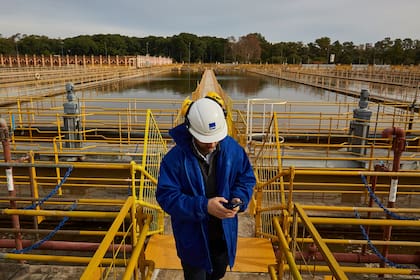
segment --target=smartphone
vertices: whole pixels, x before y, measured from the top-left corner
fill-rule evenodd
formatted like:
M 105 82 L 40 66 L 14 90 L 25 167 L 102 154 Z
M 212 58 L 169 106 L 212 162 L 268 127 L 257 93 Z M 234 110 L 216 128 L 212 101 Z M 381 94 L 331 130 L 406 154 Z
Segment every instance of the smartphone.
M 231 203 L 233 202 L 223 203 L 223 204 L 225 208 L 229 209 L 233 209 L 239 206 L 242 206 L 243 204 L 243 202 L 239 201 L 241 202 Z

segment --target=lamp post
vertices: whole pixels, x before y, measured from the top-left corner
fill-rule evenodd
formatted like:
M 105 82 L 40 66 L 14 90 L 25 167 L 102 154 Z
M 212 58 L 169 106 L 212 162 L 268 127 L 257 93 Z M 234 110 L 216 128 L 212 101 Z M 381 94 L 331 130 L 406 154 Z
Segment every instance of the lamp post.
M 13 41 L 15 41 L 16 55 L 18 57 L 19 56 L 18 45 L 18 39 L 17 38 Z
M 191 49 L 190 51 L 191 47 L 191 42 L 189 42 L 188 47 L 188 61 L 190 65 L 191 59 Z
M 191 91 L 191 79 L 190 77 L 191 73 L 190 75 L 191 67 L 190 63 L 191 61 L 191 42 L 189 42 L 188 45 L 188 79 L 189 91 Z
M 18 40 L 17 36 L 14 40 L 15 42 L 16 52 L 16 56 L 17 66 L 20 67 L 19 51 L 18 48 Z

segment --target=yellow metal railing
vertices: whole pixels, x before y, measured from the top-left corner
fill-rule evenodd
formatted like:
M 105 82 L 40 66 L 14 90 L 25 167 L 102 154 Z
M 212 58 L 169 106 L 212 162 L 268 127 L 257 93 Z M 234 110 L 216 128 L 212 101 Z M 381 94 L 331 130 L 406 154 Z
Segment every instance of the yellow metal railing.
M 115 214 L 112 209 L 119 208 L 126 201 L 129 190 L 134 186 L 136 190 L 132 193 L 139 194 L 140 184 L 139 172 L 144 174 L 144 181 L 150 181 L 149 188 L 156 183 L 156 179 L 138 165 L 133 162 L 125 164 L 117 163 L 87 163 L 75 162 L 71 164 L 62 162 L 55 163 L 37 162 L 32 158 L 30 163 L 3 163 L 2 166 L 10 166 L 18 174 L 14 174 L 14 186 L 21 191 L 15 199 L 4 195 L 0 197 L 0 203 L 5 207 L 10 199 L 15 200 L 22 209 L 2 209 L 2 215 L 19 215 L 22 219 L 29 215 L 37 218 L 37 225 L 49 217 L 66 217 L 80 219 L 103 219 L 108 220 L 114 218 Z M 145 191 L 143 186 L 143 199 L 137 199 L 137 204 L 150 208 L 144 210 L 161 213 L 162 211 L 158 205 L 152 202 L 155 194 Z M 75 231 L 70 231 L 59 229 L 59 233 L 71 236 L 85 235 L 94 239 L 104 235 L 104 231 L 91 230 Z M 57 185 L 57 176 L 65 170 L 71 168 L 73 169 L 71 175 Z M 148 230 L 148 234 L 152 234 L 156 229 L 158 224 L 163 224 L 163 216 L 159 215 L 154 218 L 153 222 L 155 229 Z M 63 190 L 61 194 L 50 191 L 58 186 Z M 24 232 L 38 232 L 38 228 L 35 224 L 34 230 L 20 229 Z M 75 203 L 77 204 L 76 210 L 64 210 Z M 2 174 L 0 181 L 6 185 L 6 177 Z M 26 175 L 22 172 L 28 169 L 30 173 Z M 39 230 L 39 233 L 45 233 L 47 230 Z M 58 173 L 50 172 L 58 169 Z M 29 207 L 35 203 L 35 207 Z M 78 211 L 79 207 L 83 211 Z
M 130 197 L 124 204 L 104 238 L 82 275 L 80 279 L 140 279 L 140 269 L 145 269 L 145 264 L 140 268 L 139 259 L 144 253 L 145 241 L 151 220 L 151 216 L 147 216 L 144 221 L 141 221 L 142 209 L 135 214 L 132 211 L 136 211 L 134 198 Z M 140 232 L 137 232 L 136 224 L 125 225 L 125 220 L 131 210 L 132 220 L 133 222 L 136 218 L 140 218 L 138 223 L 144 223 Z M 113 248 L 112 253 L 112 262 L 106 267 L 102 265 L 103 260 L 109 248 Z M 151 266 L 148 273 L 142 272 L 144 277 L 146 275 L 148 276 L 141 279 L 150 279 L 153 268 L 153 263 L 149 260 L 146 264 Z M 132 250 L 130 253 L 125 250 L 129 237 L 132 241 Z M 127 234 L 116 239 L 118 231 L 122 228 Z M 118 270 L 117 266 L 124 262 L 125 270 Z M 132 217 L 136 215 L 139 217 Z M 142 261 L 145 262 L 144 258 Z
M 347 275 L 343 271 L 330 250 L 323 240 L 316 228 L 311 222 L 309 218 L 303 209 L 297 204 L 295 206 L 295 210 L 297 214 L 296 218 L 300 218 L 304 224 L 305 228 L 307 228 L 312 237 L 314 241 L 324 258 L 329 268 L 333 275 L 337 279 L 344 280 L 348 279 Z
M 163 224 L 164 213 L 156 202 L 155 195 L 159 166 L 162 159 L 166 152 L 166 144 L 161 135 L 157 125 L 150 110 L 148 110 L 147 115 L 142 157 L 140 164 L 131 163 L 132 167 L 132 191 L 135 199 L 132 203 L 131 208 L 131 217 L 132 223 L 130 226 L 132 232 L 133 248 L 132 255 L 126 266 L 125 273 L 121 279 L 139 279 L 139 268 L 143 269 L 141 279 L 150 279 L 154 268 L 154 263 L 144 259 L 144 245 L 147 235 L 163 232 Z M 103 259 L 105 250 L 100 248 L 109 248 L 111 241 L 115 239 L 118 227 L 121 226 L 122 221 L 118 221 L 118 216 L 113 225 L 105 237 L 101 245 L 96 252 L 94 257 L 82 276 L 82 279 L 92 279 L 92 277 L 99 269 L 100 260 Z M 141 214 L 135 207 L 134 202 L 139 205 L 147 206 L 140 211 L 144 211 L 148 215 L 144 226 L 140 232 L 137 231 L 138 223 L 135 215 Z M 109 272 L 115 271 L 113 263 L 109 268 L 102 272 L 102 276 L 97 279 L 106 279 L 110 276 Z M 134 173 L 140 170 L 139 187 L 136 187 L 136 181 Z M 128 213 L 128 205 L 124 214 L 124 207 L 120 213 L 123 220 Z M 146 265 L 148 269 L 146 273 L 145 269 Z M 139 261 L 139 257 L 143 257 L 140 261 Z
M 414 247 L 413 255 L 418 249 L 420 243 L 412 240 L 400 241 L 386 241 L 365 239 L 357 240 L 342 240 L 322 237 L 317 230 L 320 225 L 330 224 L 341 228 L 351 225 L 374 227 L 380 226 L 405 227 L 416 227 L 420 225 L 418 221 L 403 221 L 383 219 L 388 214 L 379 206 L 370 206 L 373 199 L 368 187 L 362 180 L 362 176 L 378 178 L 374 193 L 378 200 L 385 200 L 391 190 L 391 176 L 400 178 L 396 201 L 407 208 L 391 208 L 397 213 L 405 213 L 415 219 L 420 216 L 417 203 L 420 192 L 419 178 L 420 172 L 416 169 L 401 167 L 400 172 L 382 172 L 372 171 L 375 163 L 393 161 L 390 140 L 381 138 L 367 139 L 367 155 L 354 155 L 346 150 L 352 146 L 345 143 L 333 144 L 329 143 L 319 144 L 288 143 L 283 137 L 284 133 L 279 124 L 283 118 L 274 113 L 271 120 L 264 129 L 261 138 L 251 142 L 253 164 L 257 178 L 257 184 L 254 195 L 256 236 L 272 239 L 279 246 L 277 264 L 269 265 L 268 270 L 272 279 L 283 279 L 289 273 L 289 278 L 300 279 L 305 275 L 332 275 L 336 279 L 349 279 L 351 274 L 380 274 L 405 275 L 417 272 L 411 268 L 384 267 L 384 271 L 374 268 L 342 266 L 336 258 L 336 253 L 326 245 L 343 244 L 357 244 L 362 247 L 370 243 L 379 246 L 387 246 L 391 249 Z M 306 263 L 303 257 L 310 244 L 316 244 L 323 261 Z M 418 162 L 418 145 L 410 144 L 406 156 L 401 156 L 401 162 Z M 376 217 L 371 219 L 349 218 L 350 212 L 356 210 Z M 319 166 L 319 161 L 347 161 L 343 166 Z M 365 165 L 351 166 L 348 161 L 365 161 Z M 312 161 L 317 164 L 295 168 L 294 164 L 307 163 Z M 312 217 L 314 213 L 322 213 L 322 217 Z M 298 232 L 302 233 L 304 227 L 302 238 L 298 236 Z M 305 232 L 311 237 L 306 237 Z
M 65 93 L 65 84 L 70 82 L 76 84 L 78 90 L 95 87 L 117 82 L 118 81 L 131 79 L 142 76 L 170 71 L 173 66 L 167 65 L 161 65 L 150 67 L 132 68 L 118 66 L 110 67 L 72 67 L 63 69 L 39 68 L 25 68 L 21 71 L 15 71 L 13 75 L 8 75 L 2 79 L 2 73 L 0 73 L 0 77 L 3 81 L 0 85 L 0 92 L 4 98 L 0 102 L 1 105 L 6 104 L 15 104 L 18 100 L 22 102 L 29 102 L 34 99 L 42 99 L 46 96 L 52 96 Z
M 34 100 L 29 103 L 22 103 L 17 100 L 19 106 L 11 108 L 0 108 L 0 113 L 8 117 L 7 121 L 13 126 L 12 147 L 18 153 L 26 153 L 30 150 L 40 154 L 53 154 L 52 142 L 56 140 L 58 151 L 62 154 L 88 154 L 97 151 L 118 153 L 123 157 L 129 151 L 135 152 L 138 143 L 142 141 L 148 111 L 139 109 L 149 107 L 152 100 L 128 99 L 80 99 L 81 108 L 80 113 L 76 116 L 80 121 L 80 129 L 73 131 L 64 131 L 62 105 L 65 101 L 47 105 Z M 330 146 L 327 151 L 341 150 L 358 146 L 354 144 L 363 141 L 369 146 L 373 144 L 377 145 L 381 138 L 377 136 L 385 129 L 395 126 L 405 130 L 409 144 L 408 149 L 417 150 L 420 143 L 420 121 L 418 113 L 386 105 L 380 105 L 379 111 L 372 107 L 372 115 L 369 127 L 369 136 L 365 139 L 350 134 L 350 123 L 357 120 L 352 117 L 352 110 L 357 107 L 357 103 L 313 102 L 288 102 L 283 105 L 277 105 L 276 116 L 280 136 L 294 141 L 285 141 L 285 145 L 297 151 L 305 145 L 298 146 L 303 141 Z M 181 101 L 175 102 L 171 100 L 159 100 L 161 110 L 153 109 L 154 118 L 158 120 L 160 132 L 164 134 L 175 125 L 179 111 Z M 249 124 L 246 120 L 246 112 L 230 107 L 228 99 L 228 121 L 233 124 L 231 133 L 241 144 Z M 264 114 L 256 107 L 252 116 L 252 130 L 257 135 L 265 134 L 271 121 L 272 114 Z M 81 149 L 69 149 L 64 147 L 69 144 L 80 145 Z M 68 140 L 72 138 L 80 140 Z
M 411 250 L 411 260 L 420 247 L 420 242 L 405 240 L 381 240 L 365 239 L 346 239 L 340 236 L 336 238 L 323 238 L 316 227 L 322 225 L 332 225 L 342 227 L 346 225 L 348 231 L 352 231 L 349 226 L 370 228 L 371 230 L 390 226 L 394 228 L 419 228 L 420 220 L 390 220 L 378 218 L 369 218 L 335 217 L 331 215 L 334 211 L 338 213 L 358 211 L 364 213 L 384 211 L 383 209 L 366 207 L 347 207 L 315 206 L 301 205 L 297 203 L 294 207 L 294 217 L 275 217 L 273 221 L 277 234 L 279 247 L 277 264 L 270 265 L 269 270 L 272 279 L 282 279 L 288 270 L 295 280 L 305 275 L 312 277 L 333 274 L 336 279 L 349 279 L 356 274 L 364 274 L 381 275 L 385 274 L 392 275 L 412 275 L 417 273 L 416 265 L 388 265 L 384 267 L 370 267 L 365 265 L 374 259 L 372 255 L 376 258 L 376 262 L 383 260 L 385 256 L 377 256 L 379 249 L 374 250 L 348 253 L 351 257 L 340 260 L 344 255 L 339 248 L 346 245 L 359 246 L 391 246 L 407 252 Z M 409 213 L 419 215 L 420 209 L 397 208 L 391 210 L 397 213 Z M 286 219 L 293 232 L 288 235 L 289 229 L 284 227 Z M 393 259 L 404 258 L 410 255 L 396 254 Z M 315 210 L 323 216 L 316 216 L 316 214 L 307 214 Z M 350 267 L 347 262 L 354 262 Z M 298 225 L 303 228 L 298 229 Z
M 146 236 L 163 231 L 163 212 L 155 200 L 155 193 L 160 162 L 167 151 L 167 143 L 162 136 L 152 112 L 147 110 L 145 120 L 145 129 L 141 138 L 131 139 L 130 145 L 124 142 L 129 148 L 136 144 L 136 150 L 131 153 L 125 153 L 127 160 L 121 160 L 121 151 L 112 152 L 112 144 L 103 146 L 109 150 L 108 155 L 114 159 L 106 162 L 107 152 L 86 153 L 85 155 L 94 156 L 104 155 L 99 162 L 79 160 L 70 162 L 63 160 L 67 153 L 71 154 L 75 149 L 66 149 L 60 146 L 60 141 L 54 138 L 50 161 L 41 160 L 37 158 L 41 153 L 31 151 L 27 157 L 22 157 L 21 162 L 5 163 L 1 166 L 15 167 L 14 184 L 21 192 L 15 199 L 7 196 L 0 197 L 0 204 L 5 205 L 12 199 L 21 207 L 36 204 L 35 209 L 2 209 L 2 215 L 17 215 L 22 219 L 33 216 L 36 220 L 33 229 L 14 229 L 10 232 L 32 232 L 38 234 L 51 234 L 52 231 L 38 229 L 38 224 L 52 217 L 66 217 L 72 219 L 90 219 L 108 221 L 114 218 L 114 223 L 108 231 L 88 230 L 76 231 L 59 229 L 55 230 L 68 238 L 63 246 L 70 246 L 74 254 L 78 254 L 78 248 L 73 246 L 73 236 L 87 236 L 91 242 L 105 236 L 95 255 L 80 257 L 54 257 L 55 253 L 48 250 L 50 240 L 42 240 L 45 249 L 43 254 L 5 254 L 4 259 L 23 259 L 41 261 L 52 259 L 56 262 L 91 263 L 84 278 L 99 277 L 103 279 L 109 277 L 121 279 L 131 279 L 131 275 L 138 275 L 138 269 L 145 276 L 141 279 L 149 279 L 154 268 L 153 263 L 144 259 L 144 244 Z M 138 206 L 142 206 L 141 212 L 147 216 L 146 220 L 139 218 Z M 0 182 L 6 184 L 7 179 L 4 175 L 0 177 Z M 76 205 L 74 210 L 64 210 L 72 205 Z M 121 267 L 125 267 L 125 274 L 121 277 Z M 107 252 L 108 248 L 112 248 L 112 258 Z M 118 216 L 114 209 L 122 207 Z M 82 147 L 77 155 L 86 151 Z M 26 176 L 24 170 L 29 167 L 29 172 Z M 85 248 L 84 243 L 78 246 Z M 118 148 L 122 144 L 117 141 Z
M 341 151 L 349 148 L 349 145 L 317 144 L 315 150 L 313 144 L 288 143 L 281 136 L 275 112 L 270 126 L 274 129 L 268 129 L 261 142 L 253 141 L 253 164 L 257 178 L 257 184 L 255 198 L 257 212 L 256 219 L 256 233 L 264 235 L 273 236 L 273 229 L 271 223 L 272 217 L 280 214 L 281 210 L 291 211 L 293 201 L 303 200 L 307 202 L 330 203 L 334 200 L 349 201 L 349 203 L 368 201 L 369 196 L 359 175 L 373 176 L 377 174 L 381 176 L 396 176 L 416 178 L 420 176 L 416 168 L 412 168 L 419 160 L 419 156 L 416 152 L 410 155 L 409 151 L 416 151 L 420 147 L 409 145 L 408 156 L 403 155 L 401 159 L 408 167 L 401 166 L 400 170 L 405 172 L 391 175 L 393 173 L 377 173 L 373 171 L 374 165 L 380 162 L 387 163 L 392 163 L 394 159 L 391 150 L 389 139 L 377 139 L 383 141 L 382 145 L 376 144 L 365 147 L 371 151 L 365 156 L 361 155 L 355 156 L 352 152 Z M 399 186 L 398 194 L 404 196 L 415 196 L 420 194 L 420 187 L 413 178 L 409 183 L 402 179 Z M 387 195 L 389 190 L 389 183 L 382 180 L 376 185 L 376 193 L 382 196 Z M 300 162 L 308 166 L 294 169 L 295 161 Z M 310 176 L 311 180 L 306 183 L 305 179 Z
M 140 170 L 139 187 L 137 188 L 134 184 L 132 190 L 138 200 L 145 205 L 150 205 L 149 214 L 153 215 L 153 222 L 151 225 L 151 230 L 150 234 L 154 233 L 163 232 L 163 213 L 156 200 L 155 196 L 160 163 L 167 152 L 167 144 L 162 136 L 157 123 L 153 116 L 152 112 L 148 109 L 147 113 L 146 124 L 144 137 L 143 150 L 141 161 L 138 166 L 133 169 Z M 136 180 L 132 180 L 133 184 L 137 181 Z
M 358 97 L 362 89 L 369 88 L 370 94 L 372 99 L 395 102 L 407 105 L 411 103 L 416 102 L 419 88 L 420 78 L 418 67 L 406 67 L 405 71 L 396 71 L 396 68 L 392 69 L 381 69 L 374 66 L 362 66 L 360 70 L 353 66 L 345 69 L 331 65 L 298 65 L 258 65 L 248 69 L 248 71 L 277 78 L 317 87 Z

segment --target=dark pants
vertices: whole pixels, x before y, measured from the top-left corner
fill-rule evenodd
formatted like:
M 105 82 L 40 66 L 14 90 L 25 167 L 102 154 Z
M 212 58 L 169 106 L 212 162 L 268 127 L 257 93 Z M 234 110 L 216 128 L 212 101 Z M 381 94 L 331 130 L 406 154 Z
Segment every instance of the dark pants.
M 217 280 L 222 278 L 225 274 L 228 264 L 228 256 L 226 244 L 224 240 L 220 240 L 216 241 L 211 241 L 209 245 L 212 264 L 213 266 L 213 270 L 211 274 L 207 273 L 205 269 L 191 266 L 181 261 L 182 264 L 184 275 L 185 280 Z

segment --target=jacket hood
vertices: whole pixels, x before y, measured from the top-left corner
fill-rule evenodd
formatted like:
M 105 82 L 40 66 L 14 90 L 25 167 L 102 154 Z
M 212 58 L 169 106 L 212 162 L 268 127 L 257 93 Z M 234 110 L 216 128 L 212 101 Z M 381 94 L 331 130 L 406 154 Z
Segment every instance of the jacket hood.
M 169 133 L 171 137 L 172 137 L 176 144 L 178 146 L 183 150 L 185 151 L 191 149 L 192 138 L 193 138 L 186 126 L 185 123 L 183 123 L 169 130 Z

